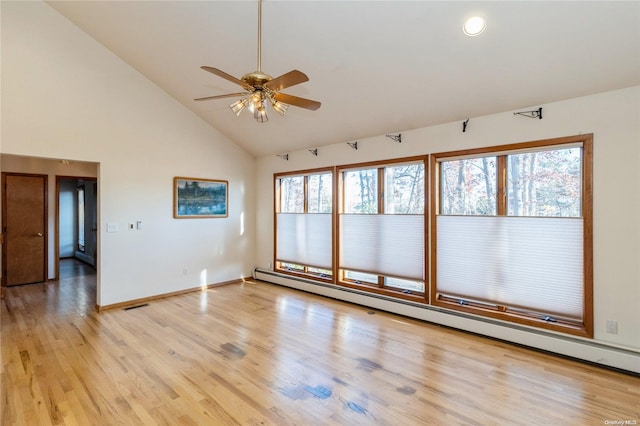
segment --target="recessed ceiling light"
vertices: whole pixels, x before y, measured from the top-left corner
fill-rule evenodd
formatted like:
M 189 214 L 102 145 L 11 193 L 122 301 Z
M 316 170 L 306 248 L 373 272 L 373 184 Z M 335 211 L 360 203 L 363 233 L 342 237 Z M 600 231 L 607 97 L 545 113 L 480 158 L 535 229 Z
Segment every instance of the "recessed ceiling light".
M 468 19 L 463 26 L 463 30 L 466 35 L 470 36 L 474 36 L 478 35 L 483 32 L 486 26 L 486 22 L 484 18 L 476 16 Z

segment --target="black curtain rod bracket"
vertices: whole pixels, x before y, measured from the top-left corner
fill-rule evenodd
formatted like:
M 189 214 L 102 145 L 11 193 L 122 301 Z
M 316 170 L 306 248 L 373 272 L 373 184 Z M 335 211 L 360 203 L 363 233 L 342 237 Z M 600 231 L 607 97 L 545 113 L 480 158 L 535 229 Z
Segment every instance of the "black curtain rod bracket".
M 530 118 L 536 118 L 541 119 L 543 118 L 542 111 L 542 107 L 541 107 L 536 110 L 526 111 L 516 112 L 512 113 L 515 115 L 519 115 L 524 116 Z
M 396 142 L 401 143 L 402 141 L 401 133 L 400 133 L 396 135 L 390 134 L 384 135 L 387 137 L 395 141 Z

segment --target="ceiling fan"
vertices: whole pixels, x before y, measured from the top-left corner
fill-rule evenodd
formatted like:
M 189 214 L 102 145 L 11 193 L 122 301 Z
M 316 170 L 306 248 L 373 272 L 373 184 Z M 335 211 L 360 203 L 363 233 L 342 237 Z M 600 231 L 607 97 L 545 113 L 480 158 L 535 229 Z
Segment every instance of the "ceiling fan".
M 234 93 L 198 98 L 194 101 L 201 101 L 234 97 L 243 97 L 229 106 L 238 116 L 246 108 L 252 113 L 257 122 L 263 123 L 268 121 L 266 110 L 267 104 L 271 104 L 272 108 L 282 116 L 290 105 L 316 111 L 321 105 L 320 102 L 279 92 L 286 88 L 308 81 L 309 79 L 302 71 L 293 70 L 278 77 L 273 78 L 261 71 L 261 42 L 262 0 L 258 0 L 258 38 L 257 61 L 257 70 L 247 74 L 238 79 L 216 68 L 202 65 L 202 69 L 238 85 L 245 89 L 245 92 Z

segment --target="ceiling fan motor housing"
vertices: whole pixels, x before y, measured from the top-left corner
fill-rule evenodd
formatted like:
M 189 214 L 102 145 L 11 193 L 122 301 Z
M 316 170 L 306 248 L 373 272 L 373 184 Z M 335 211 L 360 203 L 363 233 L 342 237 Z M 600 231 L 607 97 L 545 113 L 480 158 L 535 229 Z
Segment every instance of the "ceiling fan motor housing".
M 259 71 L 255 71 L 245 75 L 241 77 L 241 80 L 247 83 L 255 88 L 262 87 L 266 83 L 272 79 L 272 77 Z

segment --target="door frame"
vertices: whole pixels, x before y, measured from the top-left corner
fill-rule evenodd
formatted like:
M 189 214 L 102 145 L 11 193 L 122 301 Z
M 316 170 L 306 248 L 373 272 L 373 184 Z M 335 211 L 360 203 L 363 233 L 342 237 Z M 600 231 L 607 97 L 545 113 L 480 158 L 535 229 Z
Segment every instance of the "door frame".
M 59 201 L 60 193 L 60 180 L 81 180 L 95 183 L 97 188 L 97 177 L 72 176 L 60 175 L 56 175 L 55 192 L 55 240 L 54 247 L 55 275 L 55 279 L 58 280 L 60 276 L 60 250 L 59 246 L 60 242 L 60 205 Z M 94 253 L 94 267 L 97 271 L 98 266 L 97 263 L 98 259 L 97 254 L 97 229 L 96 232 L 95 240 L 96 246 Z M 96 204 L 95 208 L 97 214 L 97 192 L 95 195 Z M 95 227 L 98 227 L 97 222 Z
M 49 247 L 48 228 L 48 207 L 49 203 L 48 190 L 48 175 L 44 174 L 11 172 L 1 172 L 2 198 L 2 241 L 3 245 L 2 250 L 2 274 L 1 285 L 3 289 L 7 286 L 7 238 L 6 240 L 7 212 L 6 185 L 6 177 L 11 176 L 34 177 L 43 178 L 44 192 L 43 222 L 44 224 L 44 256 L 43 263 L 44 273 L 43 282 L 49 281 L 48 260 Z

